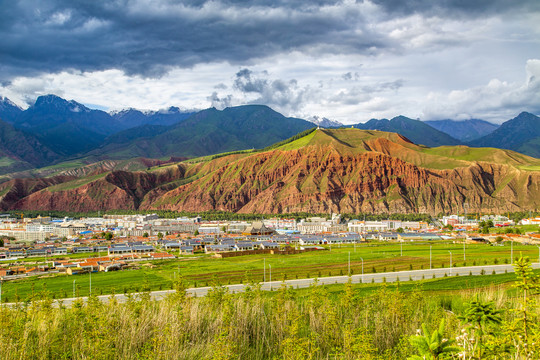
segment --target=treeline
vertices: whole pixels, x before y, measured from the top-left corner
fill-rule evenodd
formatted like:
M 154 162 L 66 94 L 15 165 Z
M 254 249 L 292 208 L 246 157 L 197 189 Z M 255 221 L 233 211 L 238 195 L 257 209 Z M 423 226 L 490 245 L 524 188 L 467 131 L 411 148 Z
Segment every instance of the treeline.
M 261 149 L 261 151 L 269 151 L 292 142 L 308 135 L 315 131 L 318 127 L 314 127 L 309 129 L 308 129 L 301 132 L 289 138 L 269 146 L 265 148 Z
M 151 301 L 149 293 L 143 293 L 138 302 L 132 295 L 124 305 L 112 299 L 105 305 L 93 296 L 85 304 L 81 299 L 69 307 L 53 308 L 51 300 L 33 301 L 15 306 L 0 308 L 0 358 L 4 360 L 27 359 L 255 359 L 317 360 L 330 359 L 415 360 L 472 359 L 495 360 L 540 358 L 540 338 L 538 297 L 539 283 L 528 263 L 521 259 L 516 264 L 517 281 L 515 298 L 500 289 L 482 290 L 474 294 L 469 291 L 451 295 L 429 295 L 419 290 L 408 292 L 388 289 L 384 284 L 371 295 L 361 296 L 352 284 L 346 284 L 340 293 L 330 293 L 325 286 L 312 286 L 306 295 L 283 286 L 272 295 L 262 292 L 255 284 L 243 294 L 229 294 L 224 287 L 215 286 L 205 298 L 187 298 L 181 279 L 177 283 L 177 292 L 162 301 Z
M 186 212 L 182 211 L 150 210 L 142 211 L 136 210 L 109 210 L 105 211 L 95 211 L 82 213 L 78 212 L 48 211 L 23 211 L 25 212 L 13 211 L 9 212 L 12 217 L 20 217 L 21 212 L 26 217 L 49 216 L 60 218 L 67 217 L 73 218 L 90 217 L 94 217 L 106 215 L 113 215 L 156 214 L 162 218 L 194 217 L 199 216 L 204 220 L 212 221 L 221 220 L 253 221 L 273 218 L 278 216 L 282 218 L 293 218 L 297 220 L 313 217 L 331 218 L 331 214 L 327 213 L 318 213 L 298 212 L 278 214 L 240 213 L 221 211 Z M 356 214 L 346 213 L 342 215 L 342 219 L 355 219 L 373 221 L 383 220 L 387 219 L 409 221 L 422 221 L 431 222 L 431 216 L 427 214 L 374 214 L 362 213 Z

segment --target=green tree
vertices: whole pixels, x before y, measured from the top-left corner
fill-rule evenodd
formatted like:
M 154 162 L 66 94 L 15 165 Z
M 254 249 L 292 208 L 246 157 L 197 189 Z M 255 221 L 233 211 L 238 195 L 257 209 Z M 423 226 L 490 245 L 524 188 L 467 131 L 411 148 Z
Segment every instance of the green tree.
M 476 340 L 473 347 L 470 352 L 471 352 L 475 359 L 482 359 L 488 356 L 495 355 L 504 350 L 487 345 L 490 337 L 492 336 L 495 329 L 501 325 L 503 310 L 496 309 L 494 302 L 482 302 L 477 296 L 469 303 L 464 315 L 457 317 L 462 321 L 467 324 L 467 330 L 471 332 Z M 494 353 L 489 350 L 494 350 Z
M 444 334 L 445 322 L 442 318 L 438 328 L 431 333 L 425 324 L 422 325 L 423 334 L 411 336 L 409 340 L 412 346 L 416 348 L 420 355 L 415 355 L 407 359 L 411 360 L 440 360 L 444 354 L 449 354 L 460 351 L 460 348 L 453 346 L 456 340 L 444 338 Z
M 104 237 L 106 240 L 110 241 L 114 236 L 111 232 L 107 232 Z
M 160 232 L 159 231 L 157 235 L 158 239 L 162 239 L 164 235 Z
M 402 227 L 400 227 L 396 229 L 396 232 L 399 233 L 403 233 L 404 231 Z
M 540 294 L 540 284 L 539 277 L 535 275 L 531 266 L 528 260 L 521 256 L 514 264 L 515 273 L 518 279 L 514 286 L 520 291 L 522 296 L 520 309 L 516 309 L 519 315 L 514 324 L 521 335 L 520 341 L 527 345 L 531 330 L 537 330 L 538 325 L 537 313 L 532 310 L 537 308 L 536 299 L 530 295 Z
M 150 237 L 149 236 L 148 232 L 145 232 L 145 234 L 144 232 L 142 236 L 146 238 Z

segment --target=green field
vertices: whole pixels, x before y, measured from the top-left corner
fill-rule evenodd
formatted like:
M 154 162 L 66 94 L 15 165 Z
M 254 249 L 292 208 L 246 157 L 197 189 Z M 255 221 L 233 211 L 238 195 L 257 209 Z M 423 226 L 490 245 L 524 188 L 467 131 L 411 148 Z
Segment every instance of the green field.
M 135 263 L 133 269 L 107 273 L 92 273 L 92 290 L 98 294 L 118 293 L 147 290 L 170 289 L 175 278 L 181 275 L 190 287 L 218 284 L 230 284 L 246 282 L 246 278 L 256 282 L 264 280 L 264 264 L 266 264 L 266 279 L 269 280 L 269 267 L 272 267 L 272 281 L 288 279 L 347 275 L 349 252 L 351 261 L 351 273 L 361 274 L 363 258 L 365 273 L 395 271 L 414 269 L 428 269 L 430 244 L 424 243 L 403 243 L 403 257 L 400 244 L 375 243 L 352 246 L 332 246 L 331 250 L 304 253 L 293 255 L 251 255 L 221 259 L 202 254 L 198 256 L 187 256 L 172 260 L 152 261 Z M 82 296 L 87 295 L 89 291 L 90 275 L 76 275 L 53 274 L 42 277 L 29 277 L 24 279 L 4 282 L 2 287 L 3 301 L 27 298 L 30 294 L 47 290 L 54 298 L 71 297 L 75 280 L 75 290 Z M 451 250 L 453 266 L 493 264 L 504 264 L 510 262 L 510 245 L 496 246 L 466 244 L 466 261 L 463 260 L 463 245 L 442 242 L 432 243 L 432 268 L 449 267 Z M 526 245 L 513 244 L 514 257 L 527 256 L 534 262 L 538 262 L 538 247 Z

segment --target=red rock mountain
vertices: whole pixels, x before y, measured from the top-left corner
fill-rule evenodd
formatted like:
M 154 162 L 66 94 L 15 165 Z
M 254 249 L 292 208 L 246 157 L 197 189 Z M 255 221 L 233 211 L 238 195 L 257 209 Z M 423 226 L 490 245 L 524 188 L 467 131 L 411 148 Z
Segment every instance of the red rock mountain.
M 353 129 L 319 130 L 266 151 L 255 151 L 196 159 L 143 171 L 113 171 L 74 179 L 50 180 L 55 184 L 35 186 L 32 191 L 15 192 L 15 180 L 0 185 L 0 209 L 58 210 L 81 211 L 113 209 L 167 210 L 190 211 L 220 210 L 247 213 L 275 213 L 303 211 L 317 213 L 329 212 L 356 213 L 362 212 L 385 213 L 402 213 L 415 212 L 437 214 L 441 212 L 462 211 L 466 202 L 471 212 L 499 212 L 540 209 L 540 160 L 506 150 L 457 146 L 430 148 L 413 144 L 408 139 L 393 133 Z

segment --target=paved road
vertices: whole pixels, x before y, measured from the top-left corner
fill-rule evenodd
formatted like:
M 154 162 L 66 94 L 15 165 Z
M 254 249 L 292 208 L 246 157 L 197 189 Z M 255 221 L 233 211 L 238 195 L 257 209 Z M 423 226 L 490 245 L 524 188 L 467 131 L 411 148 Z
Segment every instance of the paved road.
M 474 266 L 450 268 L 443 268 L 419 270 L 379 273 L 359 274 L 351 276 L 352 283 L 382 283 L 384 278 L 388 282 L 394 282 L 399 279 L 400 282 L 434 278 L 440 278 L 446 276 L 452 276 L 481 275 L 482 273 L 490 275 L 494 272 L 497 274 L 508 272 L 514 272 L 513 265 L 484 265 L 482 266 Z M 265 282 L 261 283 L 261 289 L 266 291 L 275 290 L 282 286 L 283 283 L 294 288 L 306 288 L 312 285 L 317 278 L 311 278 L 307 279 L 297 279 L 293 280 Z M 331 277 L 322 277 L 317 279 L 318 285 L 339 284 L 344 284 L 349 280 L 349 276 L 335 276 Z M 199 287 L 186 289 L 188 296 L 204 297 L 212 287 Z M 174 290 L 163 290 L 150 292 L 151 299 L 160 300 L 174 292 Z M 226 285 L 229 291 L 233 293 L 243 292 L 245 287 L 242 283 L 241 284 Z M 76 298 L 65 298 L 67 299 L 56 300 L 53 305 L 58 306 L 59 300 L 66 306 L 70 306 Z M 128 297 L 123 294 L 117 294 L 113 296 L 121 303 L 128 301 Z M 108 303 L 113 295 L 102 295 L 97 297 L 103 302 Z M 535 263 L 531 265 L 535 270 L 540 268 L 540 263 Z M 136 299 L 139 294 L 133 294 Z M 88 300 L 84 296 L 83 301 Z

